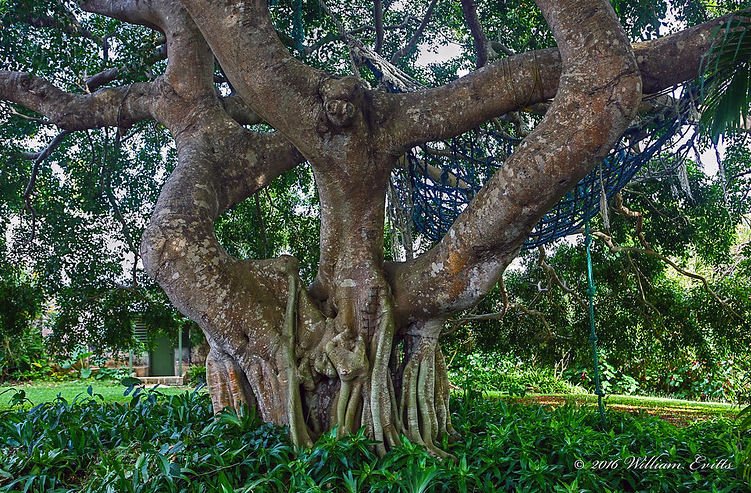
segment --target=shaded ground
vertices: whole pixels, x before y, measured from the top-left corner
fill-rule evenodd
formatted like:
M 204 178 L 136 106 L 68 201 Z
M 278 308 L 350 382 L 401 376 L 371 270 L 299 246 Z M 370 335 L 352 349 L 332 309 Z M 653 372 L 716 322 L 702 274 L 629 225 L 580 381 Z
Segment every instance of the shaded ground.
M 679 426 L 685 426 L 698 421 L 703 421 L 719 417 L 736 418 L 740 408 L 731 404 L 700 402 L 662 398 L 657 398 L 626 396 L 613 395 L 606 397 L 603 401 L 605 406 L 610 409 L 626 412 L 644 412 Z M 596 396 L 592 395 L 532 395 L 521 398 L 510 398 L 506 396 L 492 396 L 503 399 L 514 399 L 523 403 L 534 403 L 556 407 L 571 403 L 584 406 L 597 406 Z

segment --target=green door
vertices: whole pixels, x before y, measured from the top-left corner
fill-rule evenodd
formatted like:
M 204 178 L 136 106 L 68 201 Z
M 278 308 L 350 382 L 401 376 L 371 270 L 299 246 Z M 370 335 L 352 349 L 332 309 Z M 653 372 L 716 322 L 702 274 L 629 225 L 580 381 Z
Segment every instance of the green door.
M 149 352 L 149 376 L 172 376 L 175 374 L 174 369 L 174 350 L 167 336 L 163 334 L 159 334 L 156 340 L 154 349 Z

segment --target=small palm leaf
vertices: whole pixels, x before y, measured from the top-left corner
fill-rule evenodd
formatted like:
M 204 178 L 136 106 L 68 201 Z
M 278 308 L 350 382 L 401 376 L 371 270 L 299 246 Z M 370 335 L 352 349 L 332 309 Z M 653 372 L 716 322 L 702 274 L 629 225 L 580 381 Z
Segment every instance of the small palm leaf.
M 730 17 L 725 25 L 716 29 L 714 33 L 715 40 L 702 61 L 701 69 L 702 77 L 701 89 L 703 104 L 703 109 L 700 124 L 702 131 L 709 134 L 714 143 L 718 141 L 719 135 L 726 131 L 743 128 L 749 123 L 749 108 L 751 104 L 751 10 L 737 13 Z

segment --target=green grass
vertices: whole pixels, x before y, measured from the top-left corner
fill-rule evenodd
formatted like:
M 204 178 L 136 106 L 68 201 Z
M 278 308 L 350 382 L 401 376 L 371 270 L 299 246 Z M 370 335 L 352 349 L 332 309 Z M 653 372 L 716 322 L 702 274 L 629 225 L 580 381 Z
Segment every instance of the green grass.
M 23 390 L 26 394 L 26 398 L 30 400 L 33 405 L 54 401 L 59 394 L 68 401 L 72 401 L 77 396 L 88 397 L 87 390 L 91 385 L 93 394 L 100 394 L 105 402 L 128 402 L 132 397 L 123 395 L 126 388 L 118 382 L 112 381 L 100 381 L 92 379 L 57 382 L 31 382 L 12 385 L 0 385 L 0 393 L 10 389 Z M 186 386 L 159 386 L 157 390 L 166 395 L 176 395 L 193 388 Z M 8 408 L 10 399 L 14 394 L 13 390 L 0 395 L 0 409 Z
M 630 405 L 646 407 L 652 406 L 657 407 L 674 407 L 678 408 L 689 407 L 693 407 L 705 409 L 709 411 L 715 410 L 722 411 L 727 411 L 738 410 L 738 406 L 732 403 L 695 401 L 662 397 L 618 395 L 612 394 L 605 397 L 604 402 L 613 404 Z M 545 394 L 527 393 L 525 397 L 551 397 L 572 400 L 581 403 L 596 403 L 597 399 L 596 395 L 592 394 L 570 395 L 572 394 Z M 506 393 L 495 391 L 483 391 L 483 394 L 490 398 L 509 397 Z M 461 390 L 455 394 L 461 396 Z
M 34 405 L 52 401 L 59 395 L 71 402 L 76 396 L 86 394 L 88 386 L 91 385 L 94 394 L 101 394 L 104 402 L 128 402 L 131 397 L 123 395 L 125 388 L 119 382 L 109 381 L 99 381 L 91 379 L 59 382 L 31 382 L 12 385 L 0 385 L 0 393 L 11 388 L 25 391 L 27 397 Z M 605 405 L 631 406 L 641 408 L 658 408 L 701 413 L 722 416 L 732 416 L 738 413 L 738 407 L 732 404 L 713 402 L 703 402 L 656 397 L 609 395 L 605 399 Z M 549 397 L 584 404 L 596 404 L 596 396 L 590 394 L 584 395 L 546 394 L 526 394 L 533 399 Z M 157 390 L 166 395 L 176 395 L 193 388 L 186 386 L 160 386 Z M 0 395 L 0 408 L 8 408 L 13 391 Z M 496 391 L 487 391 L 483 394 L 491 398 L 507 397 L 507 395 Z M 458 392 L 457 397 L 462 393 Z

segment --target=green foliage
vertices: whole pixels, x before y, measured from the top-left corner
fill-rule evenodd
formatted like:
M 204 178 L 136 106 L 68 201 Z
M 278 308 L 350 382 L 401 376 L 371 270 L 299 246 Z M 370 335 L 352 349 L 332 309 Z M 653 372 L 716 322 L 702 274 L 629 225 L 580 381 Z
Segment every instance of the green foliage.
M 187 375 L 189 379 L 190 385 L 195 386 L 200 386 L 206 384 L 206 367 L 202 365 L 195 365 L 190 367 L 187 371 Z
M 550 368 L 534 366 L 518 358 L 496 354 L 491 354 L 475 352 L 470 354 L 457 353 L 449 365 L 449 379 L 455 386 L 468 387 L 482 391 L 497 391 L 511 395 L 522 396 L 528 392 L 532 393 L 553 394 L 581 394 L 587 392 L 584 388 L 556 376 Z
M 690 197 L 673 173 L 664 173 L 663 166 L 671 168 L 677 164 L 667 155 L 649 165 L 641 178 L 623 191 L 625 206 L 641 215 L 641 231 L 652 250 L 676 263 L 677 267 L 703 275 L 716 296 L 711 295 L 701 281 L 684 276 L 656 256 L 635 252 L 611 252 L 600 239 L 593 240 L 593 267 L 596 287 L 595 312 L 599 347 L 604 350 L 603 375 L 609 392 L 638 392 L 696 398 L 732 400 L 739 383 L 749 364 L 748 355 L 738 349 L 751 345 L 751 262 L 748 226 L 751 203 L 746 199 L 751 185 L 748 172 L 751 155 L 742 141 L 730 138 L 719 173 L 709 177 L 689 162 L 687 168 Z M 545 260 L 569 291 L 551 282 L 537 250 L 522 255 L 520 267 L 509 270 L 504 277 L 510 302 L 535 310 L 546 319 L 511 307 L 502 320 L 463 321 L 447 344 L 461 352 L 499 353 L 537 362 L 538 366 L 569 368 L 569 381 L 582 384 L 581 373 L 586 372 L 584 385 L 589 386 L 592 364 L 586 289 L 586 258 L 581 237 L 548 247 Z M 643 250 L 635 218 L 614 214 L 611 206 L 610 228 L 607 232 L 597 217 L 593 228 L 611 236 L 616 245 Z M 502 291 L 496 290 L 478 306 L 476 313 L 490 313 L 502 311 Z M 699 369 L 688 375 L 694 361 L 701 362 Z
M 0 381 L 8 378 L 19 379 L 38 374 L 46 365 L 46 359 L 40 325 L 34 323 L 41 310 L 42 302 L 42 294 L 35 279 L 21 270 L 1 264 L 0 269 Z
M 751 14 L 747 11 L 735 14 L 727 21 L 726 25 L 716 29 L 714 33 L 716 40 L 703 60 L 702 94 L 704 107 L 700 124 L 715 142 L 723 132 L 744 128 L 749 121 L 749 110 L 751 106 L 751 36 L 748 31 L 751 26 Z
M 280 491 L 462 492 L 511 490 L 522 491 L 742 491 L 749 486 L 734 469 L 691 471 L 689 467 L 699 453 L 712 461 L 728 459 L 730 467 L 739 467 L 741 447 L 751 446 L 751 435 L 745 431 L 739 436 L 734 422 L 721 419 L 679 428 L 647 415 L 632 415 L 608 411 L 605 429 L 600 429 L 599 417 L 588 408 L 566 406 L 553 410 L 537 406 L 478 399 L 468 395 L 453 404 L 454 422 L 464 441 L 447 447 L 457 461 L 442 461 L 428 455 L 420 446 L 406 441 L 382 458 L 376 457 L 362 431 L 337 441 L 333 432 L 323 435 L 310 450 L 296 450 L 289 442 L 284 429 L 261 423 L 253 413 L 224 412 L 213 418 L 208 397 L 194 392 L 168 397 L 155 392 L 139 392 L 127 403 L 104 404 L 92 389 L 72 402 L 62 399 L 24 411 L 0 410 L 0 491 L 103 491 L 132 492 L 193 491 Z M 679 462 L 682 468 L 670 471 L 629 469 L 625 465 L 630 457 L 662 456 L 663 462 Z M 596 460 L 620 460 L 621 467 L 597 471 Z

